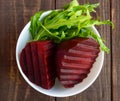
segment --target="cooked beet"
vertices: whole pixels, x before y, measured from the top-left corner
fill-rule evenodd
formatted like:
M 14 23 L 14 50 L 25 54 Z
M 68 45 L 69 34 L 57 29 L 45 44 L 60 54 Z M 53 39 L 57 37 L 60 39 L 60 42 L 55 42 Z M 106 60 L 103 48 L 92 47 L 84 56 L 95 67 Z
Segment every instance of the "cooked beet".
M 65 81 L 70 80 L 75 81 L 83 79 L 88 76 L 86 75 L 88 74 L 81 74 L 77 75 L 79 74 L 75 75 L 74 74 L 72 75 L 67 74 L 63 74 L 59 76 L 60 78 L 59 77 L 60 81 Z
M 41 85 L 41 77 L 39 73 L 40 73 L 39 64 L 38 60 L 37 47 L 36 42 L 31 42 L 30 44 L 31 48 L 31 52 L 33 65 L 34 75 L 35 80 L 35 84 L 40 85 Z
M 23 71 L 28 78 L 29 80 L 45 89 L 50 89 L 55 83 L 56 74 L 62 85 L 66 88 L 70 88 L 82 81 L 86 78 L 91 69 L 100 50 L 99 48 L 99 44 L 94 40 L 89 38 L 76 38 L 70 40 L 64 41 L 58 45 L 57 50 L 55 44 L 51 41 L 43 41 L 29 42 L 22 51 L 20 55 L 20 63 Z
M 96 57 L 97 57 L 100 50 L 99 48 L 99 44 L 94 40 L 90 38 L 74 38 L 76 39 L 72 39 L 70 40 L 64 41 L 61 43 L 60 44 L 57 49 L 56 56 L 56 64 L 58 77 L 63 86 L 67 88 L 72 87 L 76 84 L 78 84 L 78 83 L 83 81 L 83 79 L 85 79 L 90 71 L 91 67 L 92 69 L 93 64 L 95 61 Z
M 55 45 L 52 41 L 37 41 L 35 42 L 29 42 L 22 51 L 20 55 L 20 63 L 23 71 L 30 81 L 42 87 L 42 88 L 49 89 L 55 84 L 55 79 L 56 77 L 54 63 L 53 65 L 54 61 L 54 57 Z
M 30 81 L 34 83 L 35 82 L 34 75 L 33 62 L 32 57 L 31 59 L 32 55 L 30 43 L 27 43 L 26 47 L 25 47 L 26 61 L 27 68 L 28 72 L 27 70 L 28 74 L 29 75 L 27 75 Z
M 46 90 L 48 86 L 48 89 L 51 88 L 55 82 L 55 77 L 56 79 L 55 74 L 55 68 L 53 62 L 54 64 L 54 49 L 55 45 L 50 41 L 40 41 L 42 42 L 38 42 L 37 45 L 38 57 L 39 57 L 38 61 L 40 65 L 40 69 L 41 75 L 42 79 L 41 77 L 42 83 L 42 87 L 44 87 L 45 88 L 44 86 L 46 85 Z M 54 82 L 54 83 L 50 83 L 53 82 Z
M 25 49 L 23 49 L 20 56 L 20 61 L 21 67 L 23 71 L 24 74 L 27 75 L 28 75 L 27 65 L 26 62 L 26 58 Z
M 87 74 L 91 71 L 83 69 L 79 68 L 81 69 L 78 69 L 74 68 L 76 69 L 72 68 L 74 69 L 70 68 L 72 69 L 65 68 L 67 69 L 61 68 L 60 70 L 60 74 L 71 74 L 69 75 L 77 74 L 75 75 L 80 74 Z

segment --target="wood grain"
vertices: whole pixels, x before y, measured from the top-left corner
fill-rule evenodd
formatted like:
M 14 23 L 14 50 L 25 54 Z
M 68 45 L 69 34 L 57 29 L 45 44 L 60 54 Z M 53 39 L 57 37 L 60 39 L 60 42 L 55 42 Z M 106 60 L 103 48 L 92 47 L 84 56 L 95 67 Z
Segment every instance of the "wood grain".
M 111 52 L 109 55 L 105 55 L 105 58 L 103 67 L 101 72 L 99 76 L 95 82 L 94 82 L 92 86 L 87 89 L 87 90 L 82 93 L 75 96 L 63 98 L 57 98 L 57 101 L 111 101 L 111 60 L 110 56 L 111 58 Z M 100 0 L 99 1 L 93 0 L 79 0 L 79 3 L 82 4 L 89 2 L 90 3 L 95 3 L 100 2 L 100 7 L 96 9 L 97 11 L 97 16 L 100 16 L 101 20 L 111 19 L 110 18 L 110 4 L 109 0 L 105 0 L 104 2 Z M 100 32 L 101 36 L 106 40 L 106 43 L 109 48 L 111 48 L 110 46 L 111 38 L 110 31 L 110 27 L 108 26 L 100 26 L 102 27 L 97 27 L 99 32 Z M 57 0 L 56 3 L 56 8 L 60 8 L 65 4 L 71 0 L 64 0 L 62 3 L 61 0 Z
M 112 17 L 112 20 L 115 26 L 114 30 L 112 32 L 112 86 L 113 90 L 112 88 L 113 94 L 113 99 L 111 100 L 116 101 L 120 101 L 120 75 L 119 77 L 120 69 L 120 38 L 119 40 L 120 36 L 120 22 L 119 24 L 120 20 L 120 8 L 119 4 L 120 6 L 120 1 L 118 0 L 112 0 L 111 4 L 111 8 L 112 14 L 111 13 Z

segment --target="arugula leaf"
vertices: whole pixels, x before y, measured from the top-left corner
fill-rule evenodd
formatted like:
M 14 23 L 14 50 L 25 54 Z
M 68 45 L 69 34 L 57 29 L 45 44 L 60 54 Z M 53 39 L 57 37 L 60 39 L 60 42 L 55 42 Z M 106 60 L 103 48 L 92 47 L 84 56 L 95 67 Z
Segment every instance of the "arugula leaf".
M 102 50 L 107 52 L 108 54 L 110 51 L 110 49 L 103 43 L 103 39 L 92 31 L 91 32 L 91 28 L 87 28 L 87 30 L 85 27 L 84 30 L 83 28 L 79 37 L 90 38 L 90 37 L 94 39 L 99 43 Z
M 79 6 L 79 4 L 77 0 L 73 0 L 72 3 L 71 1 L 67 9 L 67 10 L 72 11 L 73 9 L 73 7 L 78 6 Z
M 35 35 L 38 33 L 40 26 L 40 20 L 39 22 L 40 17 L 43 12 L 41 11 L 39 12 L 37 12 L 33 17 L 32 15 L 31 20 L 30 29 L 29 30 L 33 39 L 34 39 Z
M 40 20 L 40 18 L 43 12 L 42 11 L 38 12 L 34 15 L 31 18 L 30 31 L 32 38 L 32 40 L 36 41 L 39 40 L 52 40 L 56 43 L 60 43 L 62 41 L 67 40 L 78 37 L 91 38 L 95 39 L 100 45 L 101 50 L 105 51 L 108 53 L 109 53 L 109 49 L 104 43 L 104 42 L 100 36 L 99 36 L 91 30 L 91 27 L 95 26 L 93 25 L 98 25 L 107 24 L 112 26 L 112 28 L 114 28 L 114 24 L 109 20 L 103 21 L 101 21 L 97 19 L 94 20 L 92 16 L 91 17 L 91 12 L 96 12 L 95 9 L 96 8 L 99 6 L 99 3 L 94 4 L 90 4 L 88 3 L 83 5 L 79 5 L 78 1 L 76 0 L 74 0 L 72 1 L 62 9 L 60 10 L 52 10 L 50 14 L 47 15 L 47 16 Z

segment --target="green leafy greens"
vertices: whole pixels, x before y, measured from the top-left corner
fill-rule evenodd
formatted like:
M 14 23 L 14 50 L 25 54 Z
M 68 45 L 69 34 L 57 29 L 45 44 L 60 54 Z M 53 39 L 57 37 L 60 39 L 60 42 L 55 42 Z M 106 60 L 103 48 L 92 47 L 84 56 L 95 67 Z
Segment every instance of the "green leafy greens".
M 90 38 L 94 38 L 100 44 L 100 48 L 108 53 L 109 53 L 109 49 L 103 42 L 102 38 L 95 33 L 94 32 L 91 28 L 93 27 L 91 26 L 97 25 L 108 24 L 113 26 L 111 27 L 114 27 L 113 23 L 111 21 L 107 20 L 105 21 L 93 20 L 92 16 L 89 14 L 92 12 L 96 12 L 95 9 L 96 8 L 99 6 L 99 3 L 95 4 L 88 4 L 80 5 L 77 0 L 74 0 L 69 3 L 69 4 L 64 6 L 64 9 L 58 10 L 53 10 L 46 16 L 42 19 L 40 20 L 41 15 L 45 12 L 43 12 L 41 11 L 36 13 L 35 15 L 31 17 L 30 31 L 32 38 L 33 41 L 42 40 L 52 40 L 56 43 L 60 43 L 62 41 L 71 39 L 77 37 Z

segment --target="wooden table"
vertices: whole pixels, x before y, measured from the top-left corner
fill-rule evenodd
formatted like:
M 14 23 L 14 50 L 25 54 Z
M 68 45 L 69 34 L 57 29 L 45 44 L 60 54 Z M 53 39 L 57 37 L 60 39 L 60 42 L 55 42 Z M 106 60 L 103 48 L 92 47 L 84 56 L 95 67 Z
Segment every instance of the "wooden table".
M 102 26 L 98 28 L 99 31 L 106 41 L 107 46 L 111 49 L 111 50 L 110 54 L 105 54 L 105 58 L 103 67 L 101 72 L 99 76 L 95 82 L 86 90 L 82 93 L 75 96 L 63 98 L 56 98 L 47 96 L 37 92 L 26 83 L 19 72 L 16 64 L 15 53 L 16 43 L 19 35 L 22 29 L 25 25 L 30 19 L 30 15 L 31 16 L 36 12 L 40 10 L 56 9 L 61 8 L 63 4 L 67 4 L 65 3 L 72 1 L 70 0 L 0 0 L 0 101 L 120 101 L 120 74 L 119 76 L 120 70 L 120 19 L 120 0 L 80 0 L 78 1 L 82 4 L 88 2 L 93 3 L 100 2 L 100 6 L 97 10 L 97 15 L 100 16 L 101 20 L 104 20 L 109 19 L 113 21 L 115 25 L 115 29 L 113 31 L 110 26 Z

